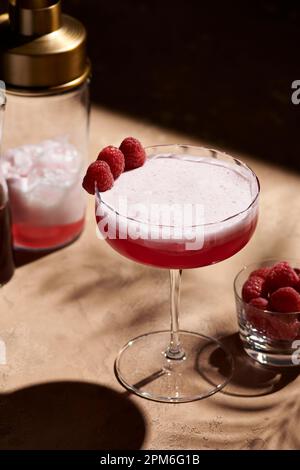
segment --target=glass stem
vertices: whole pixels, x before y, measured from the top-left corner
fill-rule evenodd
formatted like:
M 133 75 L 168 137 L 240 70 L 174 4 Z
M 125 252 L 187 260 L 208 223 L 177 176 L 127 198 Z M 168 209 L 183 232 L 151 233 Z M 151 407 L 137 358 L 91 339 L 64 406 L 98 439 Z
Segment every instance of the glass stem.
M 172 269 L 170 272 L 170 302 L 171 324 L 170 343 L 166 352 L 166 357 L 169 359 L 176 359 L 174 360 L 182 359 L 186 356 L 180 342 L 179 327 L 179 313 L 180 291 L 180 284 L 181 280 L 182 270 Z

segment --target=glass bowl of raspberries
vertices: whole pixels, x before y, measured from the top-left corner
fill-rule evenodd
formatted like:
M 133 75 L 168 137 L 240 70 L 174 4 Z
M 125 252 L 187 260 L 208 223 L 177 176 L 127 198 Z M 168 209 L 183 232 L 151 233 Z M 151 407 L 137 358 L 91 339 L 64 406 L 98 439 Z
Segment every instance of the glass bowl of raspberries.
M 238 318 L 240 336 L 246 353 L 261 364 L 273 366 L 298 366 L 300 362 L 300 261 L 276 261 L 272 260 L 249 265 L 239 272 L 234 281 L 234 287 Z

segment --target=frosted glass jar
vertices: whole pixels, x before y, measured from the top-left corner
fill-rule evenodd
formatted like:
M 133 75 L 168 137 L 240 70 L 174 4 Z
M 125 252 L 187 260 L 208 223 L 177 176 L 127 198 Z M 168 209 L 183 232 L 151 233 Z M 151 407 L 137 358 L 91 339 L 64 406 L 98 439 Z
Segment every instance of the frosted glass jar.
M 85 168 L 88 142 L 89 102 L 89 80 L 74 90 L 57 94 L 45 95 L 21 95 L 7 92 L 7 108 L 2 153 L 2 168 L 7 181 L 12 212 L 14 245 L 18 248 L 29 249 L 52 249 L 69 243 L 80 235 L 84 225 L 85 197 L 81 187 L 83 172 Z

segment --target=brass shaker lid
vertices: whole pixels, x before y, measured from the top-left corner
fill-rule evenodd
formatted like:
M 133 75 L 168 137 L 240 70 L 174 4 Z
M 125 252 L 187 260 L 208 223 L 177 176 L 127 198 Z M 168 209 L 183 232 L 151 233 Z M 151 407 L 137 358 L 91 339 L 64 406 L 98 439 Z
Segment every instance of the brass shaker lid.
M 60 0 L 10 0 L 9 9 L 9 14 L 0 15 L 0 79 L 4 80 L 10 92 L 25 94 L 46 94 L 66 90 L 79 85 L 87 78 L 90 72 L 90 63 L 86 55 L 86 31 L 83 25 L 75 19 L 67 15 L 62 15 Z

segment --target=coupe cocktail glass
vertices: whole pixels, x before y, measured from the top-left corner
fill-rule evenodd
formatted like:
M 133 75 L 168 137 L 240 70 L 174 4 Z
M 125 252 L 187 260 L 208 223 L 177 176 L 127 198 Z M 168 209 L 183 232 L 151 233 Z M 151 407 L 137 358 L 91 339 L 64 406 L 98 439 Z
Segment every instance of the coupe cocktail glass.
M 175 144 L 150 147 L 146 148 L 147 160 L 143 168 L 129 172 L 143 188 L 145 199 L 160 200 L 164 207 L 166 202 L 188 202 L 186 195 L 191 194 L 192 202 L 189 206 L 195 217 L 169 217 L 170 224 L 155 223 L 139 209 L 130 210 L 135 199 L 139 204 L 144 195 L 128 186 L 131 193 L 126 211 L 115 204 L 117 196 L 124 198 L 127 188 L 117 180 L 113 188 L 114 198 L 110 197 L 111 191 L 101 193 L 96 189 L 96 217 L 99 229 L 106 240 L 117 252 L 130 259 L 140 263 L 170 270 L 170 281 L 171 327 L 169 331 L 158 331 L 145 334 L 129 341 L 121 350 L 116 360 L 115 367 L 117 377 L 125 387 L 143 397 L 162 402 L 187 402 L 206 397 L 222 389 L 231 377 L 232 357 L 218 340 L 195 332 L 179 330 L 179 302 L 181 274 L 183 269 L 207 266 L 229 258 L 245 246 L 254 232 L 257 223 L 258 211 L 259 181 L 252 170 L 242 162 L 223 153 L 206 148 Z M 141 181 L 145 165 L 152 164 L 151 159 L 155 159 L 155 168 L 149 180 Z M 210 358 L 215 351 L 222 358 L 223 372 L 212 365 Z M 163 178 L 165 182 L 166 190 L 159 188 Z M 200 204 L 196 204 L 198 187 Z M 119 178 L 128 178 L 128 174 L 124 174 Z M 217 214 L 224 214 L 220 221 Z M 172 188 L 172 180 L 176 187 Z

